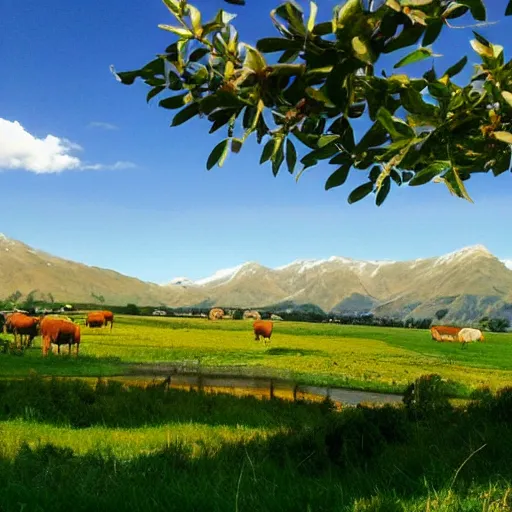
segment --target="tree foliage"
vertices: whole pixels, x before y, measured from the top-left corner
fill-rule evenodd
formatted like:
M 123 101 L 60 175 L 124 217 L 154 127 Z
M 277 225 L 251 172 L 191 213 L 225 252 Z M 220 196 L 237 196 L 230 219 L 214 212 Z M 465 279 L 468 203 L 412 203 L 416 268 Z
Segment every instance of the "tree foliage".
M 470 46 L 479 62 L 467 86 L 458 86 L 451 80 L 464 69 L 468 61 L 466 55 L 441 73 L 433 67 L 419 77 L 410 77 L 402 71 L 403 67 L 435 56 L 432 45 L 453 20 L 468 14 L 476 24 L 486 21 L 485 0 L 346 0 L 335 7 L 331 19 L 317 21 L 317 4 L 311 0 L 308 14 L 293 1 L 285 1 L 271 11 L 270 16 L 277 31 L 276 36 L 260 39 L 255 47 L 240 41 L 238 32 L 232 22 L 236 16 L 220 9 L 213 19 L 206 21 L 199 10 L 186 0 L 163 0 L 175 24 L 160 24 L 160 28 L 169 32 L 173 41 L 163 52 L 140 69 L 114 73 L 118 80 L 128 85 L 141 78 L 150 88 L 146 100 L 169 94 L 158 102 L 160 107 L 176 111 L 170 126 L 178 126 L 196 117 L 208 119 L 211 133 L 222 129 L 226 135 L 213 149 L 207 161 L 207 169 L 222 165 L 230 152 L 238 153 L 250 136 L 254 136 L 262 148 L 260 163 L 268 162 L 275 176 L 283 167 L 298 179 L 303 172 L 326 160 L 334 168 L 325 185 L 327 190 L 343 185 L 352 170 L 366 174 L 366 181 L 350 192 L 347 202 L 354 203 L 373 193 L 377 206 L 383 203 L 393 187 L 404 185 L 417 186 L 431 182 L 444 183 L 452 194 L 471 201 L 464 184 L 475 172 L 490 172 L 497 176 L 510 169 L 512 133 L 512 61 L 505 61 L 504 47 L 491 43 L 474 30 Z M 380 57 L 410 47 L 410 52 L 395 63 L 395 73 L 378 75 L 374 70 Z M 354 133 L 355 123 L 370 119 L 370 128 L 357 140 Z M 229 4 L 244 5 L 244 0 L 227 0 Z M 512 1 L 504 14 L 512 14 Z

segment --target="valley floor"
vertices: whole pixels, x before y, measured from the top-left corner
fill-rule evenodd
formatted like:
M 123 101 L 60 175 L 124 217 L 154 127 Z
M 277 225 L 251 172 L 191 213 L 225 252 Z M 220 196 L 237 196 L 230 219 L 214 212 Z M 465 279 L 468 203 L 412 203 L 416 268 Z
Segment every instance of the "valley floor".
M 266 346 L 254 340 L 251 321 L 226 321 L 212 322 L 204 319 L 158 318 L 118 316 L 111 333 L 108 329 L 90 329 L 82 325 L 82 341 L 79 358 L 67 356 L 67 348 L 63 348 L 63 354 L 42 359 L 37 337 L 35 347 L 22 356 L 0 355 L 0 377 L 26 376 L 32 370 L 41 375 L 84 376 L 142 375 L 160 377 L 179 372 L 223 375 L 271 377 L 308 385 L 340 387 L 373 391 L 401 393 L 415 378 L 428 373 L 437 373 L 450 382 L 453 396 L 468 396 L 473 389 L 483 386 L 495 389 L 512 384 L 512 334 L 486 334 L 486 342 L 468 345 L 463 350 L 459 343 L 438 343 L 432 340 L 428 330 L 405 329 L 284 322 L 275 324 L 271 344 Z
M 251 322 L 129 317 L 117 317 L 113 330 L 84 328 L 79 357 L 65 353 L 42 358 L 38 339 L 35 347 L 20 355 L 0 353 L 0 510 L 5 511 L 173 510 L 186 511 L 324 511 L 369 512 L 462 511 L 495 512 L 512 510 L 512 437 L 511 392 L 493 392 L 512 383 L 512 335 L 488 335 L 485 342 L 462 348 L 457 344 L 440 344 L 431 340 L 429 331 L 356 327 L 322 324 L 276 323 L 270 347 L 254 341 Z M 232 376 L 257 376 L 309 384 L 406 393 L 384 406 L 347 407 L 319 397 L 292 394 L 277 385 L 273 396 L 248 390 L 256 396 L 234 396 L 179 384 L 184 371 L 208 383 L 214 373 L 229 383 Z M 405 387 L 423 374 L 439 374 L 446 380 L 420 379 L 414 402 Z M 485 385 L 472 400 L 453 405 L 446 396 L 466 396 Z M 171 387 L 163 379 L 171 373 Z

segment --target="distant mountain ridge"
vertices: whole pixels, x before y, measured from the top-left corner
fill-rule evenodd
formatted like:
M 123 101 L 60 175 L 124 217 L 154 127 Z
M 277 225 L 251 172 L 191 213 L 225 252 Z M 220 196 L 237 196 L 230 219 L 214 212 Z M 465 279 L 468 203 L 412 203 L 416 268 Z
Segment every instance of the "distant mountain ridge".
M 215 306 L 249 308 L 270 306 L 291 308 L 305 304 L 311 304 L 334 314 L 353 314 L 372 313 L 379 316 L 391 316 L 403 319 L 412 316 L 418 318 L 432 317 L 441 309 L 449 310 L 444 321 L 472 321 L 486 315 L 512 318 L 512 261 L 498 259 L 482 245 L 474 245 L 437 257 L 422 258 L 410 261 L 363 261 L 337 256 L 320 260 L 307 259 L 295 261 L 277 268 L 269 268 L 252 261 L 231 268 L 219 270 L 211 276 L 194 281 L 184 277 L 176 278 L 164 285 L 150 283 L 109 270 L 90 266 L 56 257 L 0 235 L 0 297 L 5 298 L 17 290 L 24 294 L 35 292 L 36 297 L 51 295 L 57 301 L 93 302 L 93 296 L 103 296 L 106 304 L 123 305 L 129 302 L 146 305 L 177 307 L 196 306 L 208 307 Z

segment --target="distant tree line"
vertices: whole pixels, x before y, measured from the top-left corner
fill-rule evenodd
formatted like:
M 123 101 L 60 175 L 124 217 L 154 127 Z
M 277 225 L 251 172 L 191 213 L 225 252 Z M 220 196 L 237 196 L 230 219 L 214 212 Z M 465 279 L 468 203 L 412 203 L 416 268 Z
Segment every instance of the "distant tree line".
M 258 311 L 263 319 L 270 319 L 274 314 L 286 321 L 321 323 L 334 323 L 346 325 L 359 325 L 404 328 L 427 329 L 432 325 L 442 321 L 449 313 L 448 309 L 437 310 L 433 318 L 420 318 L 408 317 L 404 319 L 388 316 L 378 316 L 371 313 L 327 313 L 314 304 L 302 304 L 285 303 L 276 305 L 250 309 Z M 95 302 L 83 303 L 73 303 L 72 310 L 82 310 L 107 309 L 116 314 L 151 316 L 156 311 L 164 312 L 167 317 L 207 317 L 212 306 L 201 305 L 201 307 L 168 307 L 162 304 L 155 306 L 140 306 L 134 303 L 129 303 L 124 306 L 105 304 L 104 296 L 94 296 Z M 18 309 L 26 311 L 30 314 L 36 314 L 41 311 L 52 312 L 60 312 L 68 305 L 64 302 L 56 302 L 52 294 L 42 294 L 42 299 L 36 300 L 35 296 L 38 290 L 33 290 L 24 296 L 19 290 L 15 292 L 0 302 L 0 310 L 7 311 Z M 510 327 L 510 322 L 508 318 L 485 316 L 475 323 L 475 327 L 492 332 L 506 332 Z M 245 309 L 229 307 L 217 306 L 222 308 L 228 316 L 235 320 L 242 320 Z

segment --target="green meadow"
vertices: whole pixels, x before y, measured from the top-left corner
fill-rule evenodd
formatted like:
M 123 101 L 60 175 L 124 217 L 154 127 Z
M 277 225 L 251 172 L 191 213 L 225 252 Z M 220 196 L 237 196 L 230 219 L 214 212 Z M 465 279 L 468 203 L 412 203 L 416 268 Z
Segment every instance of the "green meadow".
M 63 354 L 42 359 L 40 350 L 33 349 L 20 356 L 0 357 L 0 375 L 9 377 L 26 376 L 32 369 L 41 375 L 70 376 L 97 376 L 131 375 L 143 370 L 160 375 L 175 368 L 194 372 L 276 377 L 312 385 L 333 386 L 375 391 L 402 392 L 410 382 L 424 374 L 436 373 L 453 382 L 454 394 L 464 397 L 479 386 L 488 386 L 494 390 L 512 383 L 512 335 L 487 333 L 485 342 L 471 344 L 462 349 L 459 343 L 438 343 L 432 340 L 428 330 L 424 330 L 284 322 L 275 324 L 271 344 L 266 346 L 254 340 L 251 322 L 230 320 L 214 322 L 204 319 L 158 318 L 117 316 L 112 333 L 107 329 L 92 329 L 84 327 L 82 317 L 82 341 L 79 358 L 67 357 L 67 348 L 63 348 Z M 41 343 L 37 337 L 36 348 Z
M 512 511 L 512 390 L 502 389 L 512 383 L 512 336 L 487 334 L 485 342 L 466 346 L 432 342 L 429 331 L 298 323 L 276 322 L 270 346 L 254 341 L 251 322 L 131 317 L 117 317 L 113 330 L 82 328 L 82 343 L 78 359 L 66 349 L 42 359 L 39 338 L 32 350 L 0 355 L 0 511 L 92 510 L 151 511 L 216 511 L 471 512 Z M 176 369 L 221 375 L 268 376 L 308 384 L 405 393 L 403 402 L 392 405 L 367 404 L 356 407 L 337 406 L 332 401 L 241 396 L 221 392 L 170 388 L 163 377 Z M 449 399 L 454 396 L 470 398 L 460 403 Z

